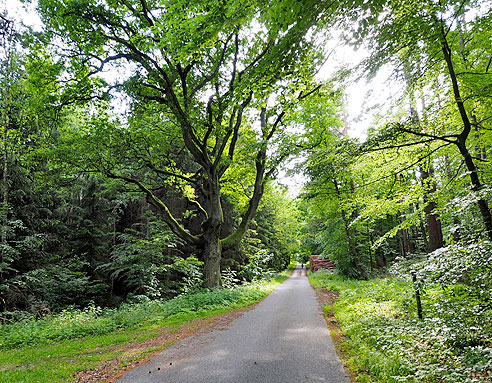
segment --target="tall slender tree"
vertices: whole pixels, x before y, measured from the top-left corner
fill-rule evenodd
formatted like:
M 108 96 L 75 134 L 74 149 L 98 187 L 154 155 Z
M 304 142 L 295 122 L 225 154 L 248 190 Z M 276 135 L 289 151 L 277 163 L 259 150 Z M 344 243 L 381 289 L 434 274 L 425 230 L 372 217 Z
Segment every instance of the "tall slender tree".
M 443 133 L 440 125 L 435 131 L 430 131 L 427 125 L 410 120 L 406 123 L 399 122 L 392 125 L 392 130 L 387 131 L 378 138 L 380 142 L 389 131 L 388 139 L 395 140 L 395 132 L 400 138 L 402 132 L 414 137 L 403 144 L 405 146 L 424 142 L 439 141 L 455 147 L 461 155 L 469 174 L 471 184 L 487 235 L 492 240 L 492 216 L 487 200 L 481 195 L 483 186 L 479 176 L 475 158 L 470 151 L 470 141 L 472 134 L 472 124 L 469 117 L 472 101 L 478 98 L 485 99 L 489 97 L 482 89 L 473 88 L 463 85 L 472 76 L 487 79 L 489 66 L 483 59 L 473 72 L 464 71 L 460 74 L 456 70 L 462 51 L 459 41 L 459 31 L 457 21 L 470 10 L 480 11 L 475 7 L 482 5 L 480 1 L 467 0 L 427 1 L 410 1 L 395 0 L 388 2 L 377 2 L 361 5 L 356 2 L 348 2 L 358 9 L 365 9 L 359 27 L 351 34 L 360 40 L 371 39 L 372 43 L 371 56 L 366 63 L 366 68 L 372 72 L 391 59 L 395 59 L 402 50 L 407 50 L 407 57 L 420 58 L 413 62 L 412 77 L 422 77 L 425 73 L 424 68 L 442 73 L 450 90 L 454 110 L 460 123 L 451 122 Z M 492 9 L 489 5 L 475 15 L 472 24 L 478 26 L 491 19 Z M 478 50 L 484 52 L 489 50 L 480 38 L 481 32 L 477 31 L 477 38 L 468 42 Z

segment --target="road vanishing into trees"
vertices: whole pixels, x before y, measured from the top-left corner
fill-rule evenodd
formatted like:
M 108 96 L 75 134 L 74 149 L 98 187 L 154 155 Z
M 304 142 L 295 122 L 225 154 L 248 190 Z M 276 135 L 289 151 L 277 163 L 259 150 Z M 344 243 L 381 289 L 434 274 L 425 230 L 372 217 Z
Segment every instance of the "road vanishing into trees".
M 223 328 L 213 328 L 203 331 L 168 348 L 145 363 L 127 372 L 118 382 L 123 383 L 196 383 L 200 382 L 223 383 L 227 382 L 242 383 L 286 383 L 317 382 L 344 383 L 349 382 L 334 348 L 330 334 L 321 312 L 314 290 L 310 286 L 305 270 L 298 266 L 291 277 L 260 303 Z

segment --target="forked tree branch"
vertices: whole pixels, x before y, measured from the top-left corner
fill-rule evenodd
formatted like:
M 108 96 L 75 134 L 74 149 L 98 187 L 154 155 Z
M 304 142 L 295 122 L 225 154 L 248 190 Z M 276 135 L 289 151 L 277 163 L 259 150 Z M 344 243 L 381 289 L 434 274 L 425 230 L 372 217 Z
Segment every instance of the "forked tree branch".
M 149 189 L 142 183 L 138 180 L 121 175 L 116 174 L 110 171 L 106 170 L 105 173 L 109 178 L 122 180 L 135 185 L 146 195 L 149 202 L 161 212 L 165 222 L 166 222 L 173 233 L 191 245 L 197 246 L 201 244 L 201 240 L 199 236 L 193 235 L 182 226 L 174 217 L 169 210 L 166 204 L 160 199 Z

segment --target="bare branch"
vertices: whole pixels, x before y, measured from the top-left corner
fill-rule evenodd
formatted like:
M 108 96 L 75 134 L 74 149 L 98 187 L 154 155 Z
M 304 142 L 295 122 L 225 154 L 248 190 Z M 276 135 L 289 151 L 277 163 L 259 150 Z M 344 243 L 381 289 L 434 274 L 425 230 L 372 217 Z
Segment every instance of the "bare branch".
M 229 91 L 232 95 L 234 82 L 236 78 L 237 69 L 237 65 L 239 50 L 239 39 L 238 32 L 239 28 L 237 25 L 236 30 L 236 31 L 234 35 L 234 52 L 233 67 L 231 77 L 229 84 Z
M 214 97 L 215 96 L 210 96 L 206 106 L 207 118 L 207 124 L 208 126 L 206 134 L 204 136 L 202 143 L 202 150 L 206 150 L 206 145 L 211 133 L 212 133 L 213 129 L 213 114 L 212 105 Z
M 485 72 L 488 73 L 488 71 L 492 63 L 492 55 L 489 59 L 488 64 L 487 64 Z
M 227 132 L 218 151 L 215 161 L 214 166 L 218 165 L 224 151 L 232 135 L 232 138 L 229 146 L 228 155 L 230 162 L 232 162 L 237 142 L 239 135 L 239 131 L 241 124 L 244 110 L 252 100 L 253 93 L 251 91 L 247 99 L 239 106 L 235 107 L 233 113 L 230 118 L 228 131 Z M 219 178 L 223 175 L 229 166 L 229 164 L 224 164 L 219 171 Z M 234 121 L 234 117 L 236 114 L 235 123 Z
M 273 45 L 271 41 L 266 44 L 266 45 L 263 51 L 248 65 L 241 71 L 238 74 L 238 80 L 241 81 L 242 77 L 248 70 L 256 65 L 268 52 Z
M 398 126 L 397 124 L 397 129 L 403 132 L 415 135 L 421 137 L 428 137 L 433 140 L 437 140 L 444 141 L 450 143 L 456 144 L 456 140 L 449 139 L 452 138 L 457 138 L 460 136 L 455 134 L 451 135 L 438 136 L 428 133 L 423 132 L 419 132 L 404 128 L 403 125 L 399 124 Z
M 435 141 L 435 139 L 428 139 L 426 140 L 420 141 L 407 143 L 401 144 L 391 145 L 383 147 L 372 148 L 368 148 L 366 152 L 373 152 L 383 150 L 391 149 L 395 149 L 412 146 L 421 144 Z
M 140 3 L 142 7 L 143 16 L 151 26 L 155 24 L 154 23 L 150 16 L 151 16 L 151 14 L 148 8 L 146 0 L 140 0 Z
M 230 248 L 236 245 L 240 242 L 248 228 L 249 225 L 257 209 L 264 191 L 264 179 L 267 147 L 266 142 L 263 142 L 256 156 L 255 162 L 256 172 L 253 195 L 251 197 L 249 201 L 247 210 L 242 217 L 241 222 L 236 230 L 230 235 L 221 241 L 224 249 Z M 266 130 L 266 109 L 262 108 L 260 115 L 260 122 L 262 131 Z
M 381 181 L 388 178 L 393 177 L 401 173 L 414 167 L 420 163 L 425 159 L 430 157 L 433 154 L 442 148 L 447 146 L 451 144 L 452 143 L 446 143 L 432 150 L 424 155 L 419 157 L 415 162 L 413 162 L 409 165 L 397 171 L 393 172 L 391 172 L 391 174 L 381 177 L 375 180 L 361 185 L 357 185 L 357 187 L 361 188 L 366 187 L 373 184 Z
M 214 78 L 216 77 L 224 61 L 226 53 L 229 43 L 234 35 L 234 33 L 231 33 L 227 38 L 225 42 L 222 50 L 221 55 L 214 69 L 210 75 L 205 77 L 190 93 L 190 98 L 191 98 L 208 83 Z

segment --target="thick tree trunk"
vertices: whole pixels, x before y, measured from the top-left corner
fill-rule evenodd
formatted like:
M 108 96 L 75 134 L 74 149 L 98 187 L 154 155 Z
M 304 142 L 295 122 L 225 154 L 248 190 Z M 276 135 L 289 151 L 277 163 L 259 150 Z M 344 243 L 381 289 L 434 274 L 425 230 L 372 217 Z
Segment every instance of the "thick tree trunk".
M 223 215 L 220 197 L 220 187 L 218 177 L 213 168 L 209 173 L 207 184 L 204 189 L 205 193 L 208 216 L 207 220 L 202 224 L 203 236 L 203 248 L 204 270 L 204 287 L 216 287 L 220 286 L 221 272 L 220 266 L 222 254 L 221 229 L 223 222 Z
M 439 219 L 437 214 L 434 213 L 436 206 L 435 202 L 431 202 L 426 205 L 424 209 L 426 214 L 427 220 L 427 229 L 429 238 L 428 245 L 431 252 L 443 246 L 443 237 L 441 223 Z
M 216 287 L 220 286 L 221 272 L 220 267 L 222 251 L 222 246 L 220 240 L 220 227 L 212 230 L 204 236 L 205 246 L 203 250 L 204 266 L 204 287 Z

